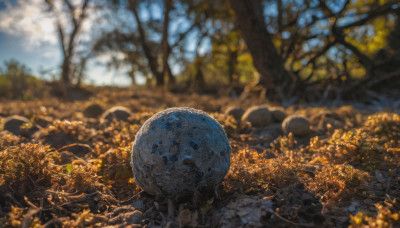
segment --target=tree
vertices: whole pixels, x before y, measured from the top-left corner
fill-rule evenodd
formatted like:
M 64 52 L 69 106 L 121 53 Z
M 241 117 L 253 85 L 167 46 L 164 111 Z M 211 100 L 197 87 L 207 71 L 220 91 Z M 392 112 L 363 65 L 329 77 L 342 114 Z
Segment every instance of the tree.
M 113 7 L 114 15 L 111 21 L 115 21 L 118 26 L 112 31 L 103 33 L 94 46 L 94 50 L 96 55 L 108 54 L 113 52 L 117 52 L 125 56 L 120 60 L 123 64 L 114 62 L 109 66 L 116 67 L 126 67 L 130 68 L 128 74 L 131 78 L 135 78 L 135 75 L 141 74 L 148 79 L 151 78 L 155 79 L 157 86 L 164 86 L 166 81 L 170 85 L 175 84 L 175 78 L 172 72 L 169 62 L 172 47 L 169 42 L 170 36 L 169 30 L 170 30 L 171 13 L 174 9 L 174 5 L 172 0 L 148 1 L 133 0 L 123 1 L 108 0 L 108 4 Z M 151 9 L 153 6 L 162 11 L 162 15 L 155 16 Z M 122 13 L 132 15 L 132 20 L 127 19 L 126 17 L 122 18 L 118 15 Z M 149 17 L 143 17 L 144 12 Z
M 254 64 L 255 67 L 260 74 L 259 83 L 267 88 L 275 91 L 280 89 L 279 87 L 283 85 L 283 82 L 291 79 L 285 70 L 281 57 L 278 53 L 266 28 L 262 11 L 263 8 L 258 0 L 250 0 L 246 1 L 236 0 L 230 0 L 231 6 L 236 14 L 236 23 L 245 41 L 249 51 L 253 58 Z
M 261 1 L 266 5 L 262 7 L 259 1 L 244 1 L 230 0 L 231 6 L 237 17 L 237 24 L 240 30 L 245 29 L 242 33 L 257 69 L 262 76 L 261 66 L 267 73 L 267 68 L 276 69 L 274 76 L 280 74 L 282 67 L 267 66 L 267 62 L 260 64 L 263 54 L 277 52 L 269 51 L 268 47 L 273 47 L 268 39 L 267 32 L 272 37 L 272 41 L 283 64 L 274 63 L 274 65 L 284 66 L 285 71 L 290 72 L 290 77 L 285 76 L 280 78 L 285 82 L 279 82 L 277 88 L 284 83 L 286 90 L 282 94 L 302 96 L 300 91 L 293 91 L 300 87 L 305 88 L 313 87 L 312 91 L 320 90 L 324 91 L 327 85 L 332 85 L 337 88 L 338 94 L 356 90 L 354 86 L 368 85 L 372 83 L 364 84 L 380 74 L 379 66 L 373 60 L 373 56 L 387 44 L 386 38 L 393 27 L 393 15 L 400 5 L 399 0 L 369 1 L 358 0 L 354 1 L 345 0 L 339 1 L 307 1 L 303 2 L 294 0 Z M 264 21 L 263 14 L 265 8 L 276 9 L 275 13 L 266 13 Z M 256 40 L 261 37 L 267 37 L 259 46 Z M 253 49 L 258 50 L 257 55 Z M 344 87 L 349 90 L 340 89 Z
M 172 9 L 172 0 L 164 0 L 165 8 L 163 24 L 162 39 L 162 63 L 163 65 L 162 69 L 163 79 L 168 77 L 170 85 L 171 84 L 175 84 L 175 78 L 172 73 L 171 69 L 169 65 L 168 60 L 170 52 L 170 46 L 168 41 L 169 33 L 170 16 L 170 12 Z
M 134 0 L 130 0 L 128 4 L 128 8 L 133 14 L 136 21 L 138 34 L 139 34 L 139 40 L 144 53 L 147 59 L 149 67 L 153 75 L 156 79 L 156 83 L 159 87 L 160 86 L 164 85 L 164 75 L 159 71 L 159 67 L 157 59 L 153 54 L 147 40 L 145 31 L 143 27 L 142 22 L 137 9 L 139 5 L 139 2 Z
M 56 21 L 57 33 L 61 47 L 62 55 L 63 58 L 61 68 L 61 80 L 67 85 L 71 84 L 75 72 L 74 65 L 74 58 L 76 57 L 78 41 L 78 38 L 81 32 L 82 26 L 84 22 L 87 17 L 87 12 L 90 0 L 83 0 L 82 4 L 76 5 L 70 0 L 64 0 L 60 2 L 61 8 L 57 8 L 56 0 L 45 0 L 47 4 L 56 17 Z M 63 23 L 62 18 L 63 14 L 67 17 L 69 24 Z
M 254 79 L 254 66 L 259 75 L 258 84 L 265 87 L 269 98 L 283 100 L 293 97 L 306 100 L 321 97 L 327 86 L 335 88 L 338 96 L 345 91 L 341 88 L 353 88 L 357 85 L 370 85 L 369 81 L 384 72 L 380 69 L 383 65 L 376 63 L 375 58 L 386 51 L 388 43 L 398 40 L 387 36 L 394 27 L 395 15 L 400 6 L 400 0 L 367 1 L 363 0 L 318 0 L 314 1 L 282 0 L 251 0 L 247 1 L 231 0 L 203 0 L 199 1 L 179 0 L 159 0 L 153 1 L 133 0 L 121 1 L 108 0 L 117 4 L 133 17 L 123 17 L 114 31 L 105 33 L 102 43 L 107 47 L 103 51 L 124 53 L 124 63 L 132 65 L 129 71 L 131 76 L 142 74 L 147 78 L 156 79 L 156 85 L 163 85 L 167 80 L 171 82 L 177 79 L 177 83 L 202 81 L 201 85 L 220 84 L 231 88 L 238 84 L 240 90 L 248 81 L 242 79 Z M 172 76 L 170 62 L 182 68 L 176 76 Z M 115 39 L 114 45 L 104 40 Z M 393 55 L 392 48 L 386 54 Z M 111 60 L 118 65 L 122 61 Z M 195 77 L 205 79 L 196 81 Z M 391 37 L 396 37 L 394 31 Z

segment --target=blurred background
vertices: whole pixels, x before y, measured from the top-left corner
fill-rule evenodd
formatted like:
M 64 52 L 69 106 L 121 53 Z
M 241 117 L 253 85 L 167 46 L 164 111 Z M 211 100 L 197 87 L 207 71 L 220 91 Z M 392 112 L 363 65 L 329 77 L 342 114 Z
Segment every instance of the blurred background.
M 396 0 L 245 0 L 150 0 L 146 1 L 134 0 L 1 0 L 0 5 L 0 97 L 8 99 L 27 99 L 40 98 L 49 89 L 54 95 L 65 96 L 96 86 L 109 86 L 159 88 L 178 93 L 193 91 L 200 93 L 220 94 L 235 97 L 255 95 L 264 96 L 271 100 L 289 103 L 305 101 L 358 99 L 384 101 L 391 99 L 395 101 L 400 99 L 400 1 Z

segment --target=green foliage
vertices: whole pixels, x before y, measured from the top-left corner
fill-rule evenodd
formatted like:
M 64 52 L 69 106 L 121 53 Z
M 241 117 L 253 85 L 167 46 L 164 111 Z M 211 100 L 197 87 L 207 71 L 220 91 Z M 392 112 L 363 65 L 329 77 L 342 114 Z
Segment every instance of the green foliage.
M 5 69 L 0 70 L 0 97 L 11 99 L 22 99 L 27 100 L 31 99 L 35 97 L 41 97 L 44 95 L 45 91 L 43 82 L 34 77 L 30 75 L 29 70 L 26 66 L 14 60 L 9 61 L 4 63 Z

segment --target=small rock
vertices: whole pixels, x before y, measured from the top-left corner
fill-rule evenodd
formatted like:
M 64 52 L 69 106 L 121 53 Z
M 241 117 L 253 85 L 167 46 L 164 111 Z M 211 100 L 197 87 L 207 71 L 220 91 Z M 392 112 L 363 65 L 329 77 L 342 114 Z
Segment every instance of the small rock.
M 108 121 L 118 120 L 123 121 L 127 121 L 130 116 L 132 115 L 129 109 L 125 107 L 120 106 L 116 106 L 114 107 L 109 109 L 105 112 L 103 114 L 101 118 L 102 123 L 103 122 Z
M 291 132 L 296 136 L 305 136 L 309 134 L 310 132 L 310 122 L 305 118 L 301 116 L 295 115 L 293 115 L 288 117 L 283 121 L 282 126 L 282 128 L 285 134 L 289 134 Z
M 231 115 L 238 121 L 240 120 L 244 113 L 244 110 L 242 108 L 235 106 L 231 106 L 226 109 L 225 114 L 226 116 Z
M 104 109 L 98 104 L 91 104 L 84 109 L 83 114 L 86 116 L 84 117 L 92 118 L 96 118 L 100 116 L 104 111 Z
M 274 122 L 278 122 L 281 123 L 287 116 L 285 112 L 280 109 L 276 108 L 272 108 L 271 110 L 270 108 L 271 115 Z
M 70 152 L 79 157 L 82 157 L 91 152 L 91 148 L 89 145 L 85 144 L 74 143 L 74 144 L 67 145 L 57 150 L 60 152 L 66 151 Z
M 325 131 L 325 130 L 329 130 L 331 128 L 336 129 L 343 128 L 345 125 L 345 121 L 341 116 L 336 113 L 328 111 L 322 111 L 324 112 L 317 113 L 311 116 L 310 118 L 310 122 L 319 129 Z
M 144 208 L 144 204 L 143 201 L 139 199 L 140 200 L 138 200 L 133 203 L 132 204 L 133 207 L 138 210 L 144 210 L 145 206 Z
M 4 122 L 4 130 L 6 130 L 16 135 L 20 135 L 22 132 L 20 128 L 22 126 L 25 124 L 27 124 L 31 122 L 26 118 L 22 116 L 14 115 L 6 118 Z
M 271 122 L 272 118 L 271 113 L 267 107 L 263 106 L 254 106 L 250 108 L 243 114 L 242 119 L 242 121 L 248 122 L 253 126 L 257 127 L 262 126 L 266 126 Z

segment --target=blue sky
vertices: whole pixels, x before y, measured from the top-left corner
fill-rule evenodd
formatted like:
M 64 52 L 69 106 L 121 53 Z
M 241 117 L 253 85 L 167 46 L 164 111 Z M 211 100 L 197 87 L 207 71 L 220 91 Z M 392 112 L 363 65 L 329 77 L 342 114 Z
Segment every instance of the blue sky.
M 31 69 L 33 74 L 38 76 L 41 69 L 50 71 L 56 73 L 61 63 L 61 52 L 54 28 L 54 24 L 50 16 L 46 15 L 43 11 L 43 0 L 0 0 L 0 65 L 3 66 L 3 62 L 14 59 L 24 64 Z M 130 79 L 121 72 L 109 71 L 104 67 L 104 61 L 91 60 L 88 65 L 86 83 L 98 85 L 112 85 L 129 86 L 131 83 Z

